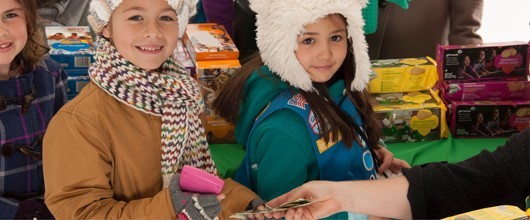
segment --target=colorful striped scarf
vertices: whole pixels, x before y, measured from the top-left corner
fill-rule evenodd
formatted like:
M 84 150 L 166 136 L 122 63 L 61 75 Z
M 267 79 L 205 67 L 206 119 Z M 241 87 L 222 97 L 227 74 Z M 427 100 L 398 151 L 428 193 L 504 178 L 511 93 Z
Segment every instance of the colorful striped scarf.
M 167 187 L 171 176 L 175 172 L 180 173 L 183 164 L 197 167 L 217 175 L 217 169 L 211 157 L 204 131 L 199 115 L 203 111 L 204 105 L 197 82 L 185 72 L 172 55 L 156 70 L 146 70 L 139 67 L 126 60 L 107 39 L 98 35 L 97 40 L 99 46 L 95 58 L 95 62 L 90 66 L 89 73 L 92 81 L 114 98 L 140 111 L 161 117 L 161 146 L 162 150 L 161 163 L 163 182 L 163 188 Z

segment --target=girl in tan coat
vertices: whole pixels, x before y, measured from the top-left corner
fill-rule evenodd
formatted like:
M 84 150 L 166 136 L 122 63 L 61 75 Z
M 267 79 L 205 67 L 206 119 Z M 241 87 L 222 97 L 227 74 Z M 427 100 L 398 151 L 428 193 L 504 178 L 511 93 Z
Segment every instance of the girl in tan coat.
M 97 41 L 98 47 L 94 62 L 89 71 L 91 82 L 53 118 L 44 140 L 44 171 L 46 188 L 45 201 L 56 218 L 109 219 L 125 218 L 136 219 L 167 219 L 176 217 L 186 219 L 215 219 L 222 212 L 223 217 L 237 211 L 243 211 L 257 196 L 245 188 L 230 180 L 226 181 L 222 195 L 189 193 L 181 191 L 178 174 L 184 165 L 191 165 L 215 174 L 217 170 L 209 151 L 201 122 L 198 115 L 204 109 L 198 86 L 192 77 L 188 76 L 171 55 L 184 31 L 189 17 L 195 13 L 196 0 L 93 0 L 90 7 L 89 23 L 98 34 Z M 226 196 L 221 205 L 220 201 Z

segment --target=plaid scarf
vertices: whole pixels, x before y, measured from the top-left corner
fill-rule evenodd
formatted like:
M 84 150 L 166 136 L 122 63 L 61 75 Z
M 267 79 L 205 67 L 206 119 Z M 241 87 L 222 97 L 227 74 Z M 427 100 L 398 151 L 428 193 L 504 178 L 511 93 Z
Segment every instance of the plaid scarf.
M 161 163 L 163 182 L 163 188 L 167 187 L 171 176 L 175 172 L 180 173 L 183 165 L 189 165 L 197 167 L 217 175 L 217 169 L 211 157 L 201 120 L 198 116 L 203 110 L 204 103 L 200 94 L 198 85 L 194 79 L 184 72 L 172 55 L 156 70 L 146 70 L 136 66 L 121 56 L 114 46 L 105 38 L 98 36 L 97 41 L 99 45 L 95 58 L 95 62 L 90 66 L 89 73 L 92 81 L 114 98 L 140 111 L 161 117 L 161 146 L 162 150 Z

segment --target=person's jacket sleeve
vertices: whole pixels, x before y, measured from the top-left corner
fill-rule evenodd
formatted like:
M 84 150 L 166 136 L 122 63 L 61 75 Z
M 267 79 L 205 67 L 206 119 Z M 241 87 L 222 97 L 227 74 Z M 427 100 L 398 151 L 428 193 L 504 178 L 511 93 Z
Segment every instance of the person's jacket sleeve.
M 438 219 L 470 211 L 493 206 L 504 205 L 514 205 L 526 211 L 525 199 L 530 193 L 530 128 L 511 137 L 504 146 L 499 148 L 495 152 L 484 151 L 473 157 L 457 164 L 441 163 L 432 163 L 404 170 L 403 173 L 409 181 L 408 197 L 414 219 Z

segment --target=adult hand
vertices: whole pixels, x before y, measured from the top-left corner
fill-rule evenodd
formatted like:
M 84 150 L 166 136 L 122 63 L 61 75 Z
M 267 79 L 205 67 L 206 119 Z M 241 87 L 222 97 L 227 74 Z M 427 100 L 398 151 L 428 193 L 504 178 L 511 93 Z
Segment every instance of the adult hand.
M 337 200 L 337 196 L 340 192 L 335 193 L 335 185 L 328 181 L 311 181 L 291 191 L 268 202 L 267 205 L 271 207 L 276 207 L 288 202 L 301 198 L 308 199 L 316 202 L 309 205 L 294 209 L 290 209 L 284 212 L 277 212 L 270 214 L 264 215 L 269 218 L 279 218 L 284 217 L 287 219 L 318 219 L 327 217 L 340 211 L 342 206 Z

